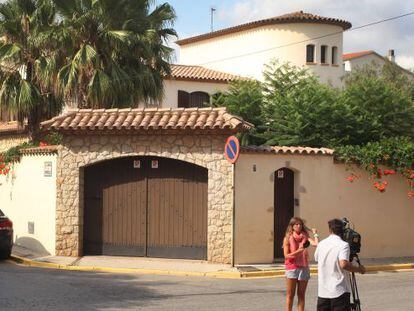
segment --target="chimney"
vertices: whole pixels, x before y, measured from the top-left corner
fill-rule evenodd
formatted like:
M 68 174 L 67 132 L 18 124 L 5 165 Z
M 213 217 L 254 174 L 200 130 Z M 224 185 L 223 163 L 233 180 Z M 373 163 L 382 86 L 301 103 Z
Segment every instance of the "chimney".
M 388 52 L 388 60 L 392 62 L 395 62 L 395 53 L 394 49 L 390 49 Z

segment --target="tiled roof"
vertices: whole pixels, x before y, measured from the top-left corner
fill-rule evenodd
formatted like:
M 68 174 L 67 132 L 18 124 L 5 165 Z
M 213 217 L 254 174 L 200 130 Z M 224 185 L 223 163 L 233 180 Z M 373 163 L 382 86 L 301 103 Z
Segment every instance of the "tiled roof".
M 271 18 L 255 21 L 216 31 L 176 41 L 176 44 L 183 45 L 207 39 L 216 37 L 249 29 L 256 28 L 261 26 L 277 24 L 296 23 L 310 23 L 327 24 L 339 26 L 346 30 L 352 27 L 352 24 L 344 20 L 333 18 L 324 17 L 308 13 L 301 11 L 291 13 Z
M 26 155 L 33 154 L 45 154 L 56 153 L 58 150 L 58 146 L 54 145 L 52 145 L 50 146 L 35 147 L 31 148 L 20 149 L 19 153 L 22 154 Z
M 227 112 L 225 108 L 185 108 L 171 109 L 151 108 L 135 109 L 129 108 L 127 109 L 79 109 L 70 111 L 65 114 L 41 123 L 41 129 L 46 130 L 69 131 L 125 131 L 129 132 L 159 130 L 176 130 L 180 131 L 187 130 L 197 130 L 201 131 L 210 130 L 229 130 L 235 132 L 248 129 L 254 126 L 239 117 L 232 115 Z
M 205 81 L 216 82 L 222 82 L 227 83 L 234 80 L 243 79 L 242 77 L 218 71 L 205 68 L 200 66 L 182 65 L 173 64 L 171 67 L 172 72 L 170 78 L 177 80 Z
M 374 54 L 375 52 L 371 50 L 365 50 L 367 51 L 363 51 L 351 53 L 342 54 L 344 55 L 342 57 L 344 61 L 350 60 L 352 59 L 361 57 L 367 55 Z
M 9 134 L 22 133 L 26 131 L 26 127 L 24 126 L 18 125 L 20 124 L 16 121 L 12 121 L 10 122 L 0 122 L 0 136 L 1 134 L 5 135 Z
M 343 61 L 347 61 L 351 60 L 368 55 L 374 55 L 381 59 L 382 59 L 386 62 L 392 63 L 393 64 L 400 70 L 411 77 L 412 78 L 414 77 L 414 73 L 411 71 L 402 67 L 393 61 L 391 62 L 388 58 L 383 56 L 372 50 L 365 50 L 367 51 L 362 51 L 358 52 L 350 53 L 343 54 Z
M 311 155 L 333 155 L 334 151 L 333 149 L 323 148 L 300 147 L 274 146 L 249 146 L 245 147 L 242 147 L 242 152 L 247 153 L 261 153 L 284 154 L 290 154 Z

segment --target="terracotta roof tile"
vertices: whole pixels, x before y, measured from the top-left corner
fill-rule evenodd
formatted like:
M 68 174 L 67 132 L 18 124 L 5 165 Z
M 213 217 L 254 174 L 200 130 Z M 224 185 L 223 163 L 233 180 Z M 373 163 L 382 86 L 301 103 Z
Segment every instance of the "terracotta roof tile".
M 9 122 L 0 122 L 0 134 L 9 134 L 22 133 L 26 132 L 27 128 L 26 126 L 22 126 L 16 121 L 13 121 Z
M 254 126 L 237 116 L 232 115 L 227 112 L 225 108 L 189 108 L 167 109 L 155 108 L 137 109 L 129 108 L 127 109 L 101 109 L 97 110 L 85 109 L 72 110 L 65 114 L 41 123 L 41 129 L 46 130 L 69 131 L 117 131 L 121 130 L 125 131 L 172 130 L 215 130 L 213 129 L 235 131 L 246 130 Z
M 351 53 L 342 54 L 344 55 L 342 57 L 343 59 L 345 61 L 356 58 L 375 53 L 374 51 L 370 50 L 365 50 L 367 51 L 363 51 Z
M 333 155 L 334 151 L 333 149 L 323 148 L 300 147 L 286 146 L 249 146 L 245 147 L 242 147 L 242 152 L 249 153 L 261 153 L 284 154 L 289 154 L 310 155 Z
M 324 17 L 308 13 L 301 11 L 291 13 L 275 17 L 251 22 L 220 30 L 205 34 L 176 41 L 177 45 L 183 45 L 195 42 L 220 36 L 241 31 L 259 27 L 267 25 L 282 24 L 291 23 L 312 23 L 327 24 L 339 26 L 346 30 L 352 27 L 351 23 L 344 20 L 334 18 Z
M 169 78 L 176 80 L 188 80 L 201 81 L 222 82 L 227 83 L 235 80 L 246 79 L 246 78 L 235 75 L 214 70 L 206 68 L 199 66 L 183 65 L 171 64 L 171 74 Z
M 22 154 L 26 155 L 33 154 L 45 154 L 56 153 L 58 150 L 58 146 L 54 145 L 52 145 L 50 146 L 35 147 L 31 148 L 20 149 L 19 153 Z

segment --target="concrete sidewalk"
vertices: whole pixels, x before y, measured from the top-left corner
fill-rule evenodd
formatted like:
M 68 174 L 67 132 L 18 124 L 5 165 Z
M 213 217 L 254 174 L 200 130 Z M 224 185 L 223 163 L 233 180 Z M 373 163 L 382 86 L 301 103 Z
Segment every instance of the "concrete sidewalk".
M 205 261 L 174 259 L 131 257 L 105 256 L 66 257 L 58 256 L 45 256 L 34 251 L 14 244 L 12 255 L 12 259 L 16 262 L 30 266 L 59 269 L 85 271 L 96 271 L 120 273 L 156 274 L 165 275 L 188 276 L 203 276 L 221 278 L 248 278 L 271 277 L 283 277 L 285 272 L 283 263 L 258 265 L 239 265 L 233 268 L 229 265 L 219 264 L 212 264 Z M 381 271 L 410 271 L 414 270 L 414 257 L 406 257 L 402 258 L 361 259 L 361 263 L 366 267 L 369 273 L 373 273 Z M 311 263 L 311 273 L 316 274 L 317 270 L 315 263 Z

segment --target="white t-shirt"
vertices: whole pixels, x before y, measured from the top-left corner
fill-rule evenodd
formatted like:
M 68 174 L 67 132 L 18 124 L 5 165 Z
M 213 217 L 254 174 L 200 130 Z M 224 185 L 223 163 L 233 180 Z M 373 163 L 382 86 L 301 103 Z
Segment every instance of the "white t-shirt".
M 350 249 L 349 244 L 344 241 L 338 236 L 332 233 L 329 237 L 321 241 L 316 248 L 315 259 L 318 263 L 318 296 L 322 298 L 336 298 L 350 291 L 349 272 L 340 268 L 339 260 L 345 260 L 349 261 L 350 253 Z

